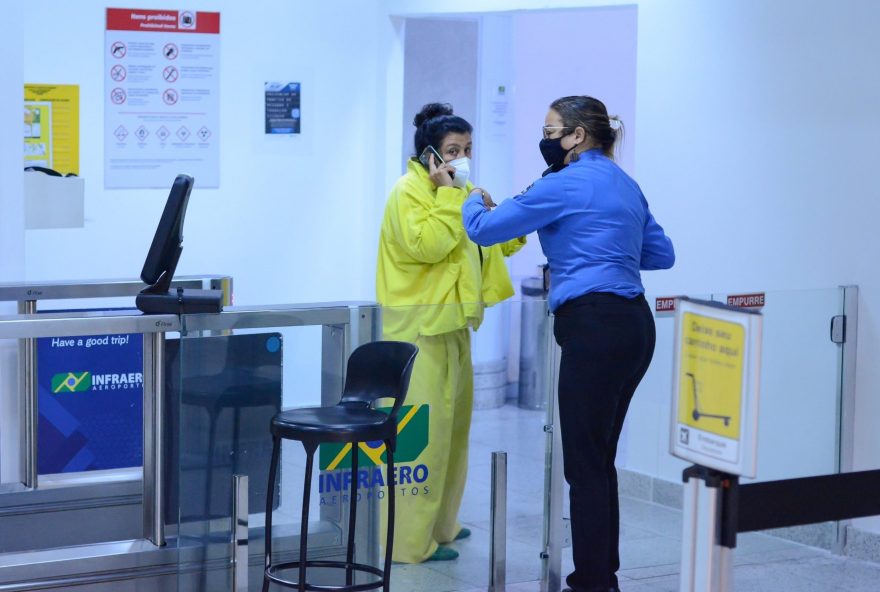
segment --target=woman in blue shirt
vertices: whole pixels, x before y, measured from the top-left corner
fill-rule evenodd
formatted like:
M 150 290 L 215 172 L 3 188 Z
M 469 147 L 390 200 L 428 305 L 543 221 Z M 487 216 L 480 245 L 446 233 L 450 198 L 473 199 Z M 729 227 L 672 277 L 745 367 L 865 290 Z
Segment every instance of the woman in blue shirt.
M 617 591 L 619 513 L 615 459 L 618 441 L 629 403 L 652 358 L 656 339 L 653 318 L 645 298 L 639 270 L 670 269 L 675 259 L 672 243 L 653 217 L 638 185 L 612 160 L 621 122 L 609 117 L 604 103 L 589 96 L 570 96 L 553 101 L 545 120 L 540 150 L 549 167 L 542 177 L 524 192 L 493 209 L 483 204 L 492 200 L 484 190 L 475 188 L 463 205 L 462 214 L 466 232 L 475 243 L 486 246 L 537 231 L 550 268 L 550 306 L 555 316 L 555 337 L 562 349 L 558 394 L 565 477 L 570 486 L 572 545 L 575 570 L 567 578 L 568 589 L 577 592 Z

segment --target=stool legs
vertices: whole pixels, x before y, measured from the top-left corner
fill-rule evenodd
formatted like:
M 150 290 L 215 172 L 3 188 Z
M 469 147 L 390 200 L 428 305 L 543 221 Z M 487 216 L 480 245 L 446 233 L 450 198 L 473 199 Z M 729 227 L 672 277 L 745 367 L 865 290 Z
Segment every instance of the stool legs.
M 346 566 L 346 585 L 350 587 L 353 583 L 353 571 L 351 566 L 354 562 L 357 504 L 357 491 L 359 475 L 358 473 L 359 447 L 357 442 L 353 442 L 351 454 L 351 475 L 350 502 L 350 508 L 348 526 L 348 530 Z
M 383 579 L 383 592 L 390 592 L 390 582 L 392 558 L 393 535 L 395 520 L 395 498 L 394 465 L 393 457 L 396 440 L 385 440 L 387 462 L 386 469 L 386 480 L 388 484 L 388 507 L 387 530 L 385 550 L 384 572 Z
M 280 437 L 273 436 L 273 449 L 270 464 L 269 481 L 268 486 L 266 506 L 265 529 L 265 539 L 264 546 L 265 550 L 264 573 L 262 592 L 269 592 L 270 581 L 266 572 L 271 565 L 272 543 L 272 516 L 275 486 L 276 486 L 277 470 L 280 455 L 281 441 Z
M 310 497 L 313 468 L 314 454 L 318 446 L 317 443 L 302 441 L 307 455 L 304 485 L 300 540 L 298 590 L 301 592 L 306 592 L 306 569 L 308 528 Z
M 306 578 L 309 510 L 314 461 L 314 455 L 318 447 L 317 442 L 304 442 L 303 444 L 307 456 L 305 473 L 301 525 L 297 589 L 301 592 L 306 592 Z M 384 440 L 387 460 L 386 479 L 388 490 L 388 526 L 386 540 L 383 576 L 381 581 L 383 592 L 390 592 L 390 583 L 395 512 L 394 450 L 396 443 L 395 439 Z M 355 540 L 358 496 L 359 468 L 358 464 L 359 448 L 356 441 L 352 446 L 352 459 L 349 514 L 347 544 L 346 571 L 346 587 L 354 584 Z M 269 592 L 270 580 L 267 573 L 272 564 L 272 512 L 282 438 L 273 436 L 273 448 L 269 474 L 269 481 L 267 495 L 265 537 L 265 566 L 262 592 Z M 343 567 L 337 563 L 334 567 Z

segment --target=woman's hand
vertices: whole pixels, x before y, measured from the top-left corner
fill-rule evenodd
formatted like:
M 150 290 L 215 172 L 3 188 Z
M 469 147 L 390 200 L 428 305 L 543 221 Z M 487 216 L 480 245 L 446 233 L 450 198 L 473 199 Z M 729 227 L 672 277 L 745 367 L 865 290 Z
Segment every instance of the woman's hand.
M 474 188 L 471 192 L 471 194 L 478 193 L 481 195 L 483 202 L 484 207 L 487 209 L 492 209 L 498 205 L 493 201 L 491 196 L 488 191 L 481 188 Z
M 429 176 L 433 183 L 438 187 L 453 187 L 452 176 L 456 169 L 445 163 L 438 168 L 435 163 L 434 154 L 429 154 Z

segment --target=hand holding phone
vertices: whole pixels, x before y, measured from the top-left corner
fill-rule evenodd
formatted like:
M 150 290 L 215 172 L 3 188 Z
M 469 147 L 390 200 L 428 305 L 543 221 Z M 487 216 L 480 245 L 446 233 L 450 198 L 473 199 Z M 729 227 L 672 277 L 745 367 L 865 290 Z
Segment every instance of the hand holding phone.
M 429 145 L 422 151 L 420 157 L 419 155 L 419 160 L 423 165 L 426 169 L 430 169 L 430 156 L 433 155 L 435 164 L 438 168 L 445 163 L 439 154 L 433 146 Z
M 427 146 L 418 159 L 428 168 L 430 178 L 438 188 L 441 186 L 449 187 L 453 186 L 452 181 L 454 177 L 455 169 L 449 165 L 445 163 L 436 151 L 432 146 Z M 425 160 L 421 160 L 424 156 Z

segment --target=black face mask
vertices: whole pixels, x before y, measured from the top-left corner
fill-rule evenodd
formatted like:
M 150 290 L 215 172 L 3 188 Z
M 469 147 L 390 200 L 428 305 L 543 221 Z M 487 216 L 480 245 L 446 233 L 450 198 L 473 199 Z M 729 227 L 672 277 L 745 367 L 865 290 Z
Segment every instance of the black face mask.
M 542 139 L 539 144 L 540 151 L 547 165 L 555 170 L 559 170 L 565 166 L 565 157 L 572 149 L 564 149 L 561 144 L 562 139 L 566 136 L 553 139 Z

